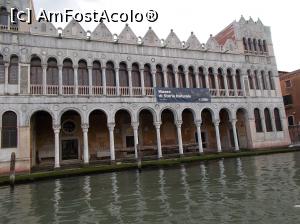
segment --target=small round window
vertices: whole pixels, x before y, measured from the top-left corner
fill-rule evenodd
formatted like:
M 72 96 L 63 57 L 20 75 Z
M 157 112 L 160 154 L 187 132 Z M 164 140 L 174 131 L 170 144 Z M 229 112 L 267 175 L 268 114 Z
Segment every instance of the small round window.
M 76 126 L 74 122 L 72 121 L 65 121 L 63 124 L 63 131 L 68 134 L 71 134 L 75 132 Z

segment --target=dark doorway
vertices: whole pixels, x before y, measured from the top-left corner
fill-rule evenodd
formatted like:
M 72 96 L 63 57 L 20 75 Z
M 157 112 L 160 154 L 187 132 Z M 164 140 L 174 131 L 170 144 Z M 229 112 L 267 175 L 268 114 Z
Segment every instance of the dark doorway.
M 76 139 L 71 139 L 69 140 L 62 140 L 62 160 L 74 160 L 78 159 L 78 140 Z

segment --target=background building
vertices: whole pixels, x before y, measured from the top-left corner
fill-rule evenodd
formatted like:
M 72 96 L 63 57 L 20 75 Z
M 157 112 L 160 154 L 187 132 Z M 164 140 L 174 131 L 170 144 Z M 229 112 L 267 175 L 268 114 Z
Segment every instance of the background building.
M 290 132 L 291 140 L 294 142 L 299 142 L 300 140 L 300 87 L 300 70 L 295 70 L 297 71 L 290 72 L 286 72 L 280 71 L 279 74 L 280 81 L 283 99 L 287 118 Z
M 70 22 L 63 30 L 57 30 L 51 23 L 35 22 L 31 25 L 11 24 L 8 13 L 11 7 L 21 9 L 32 6 L 31 1 L 15 1 L 1 1 L 0 28 L 0 107 L 1 125 L 0 172 L 8 172 L 11 152 L 17 152 L 17 171 L 28 171 L 33 167 L 47 165 L 58 168 L 62 165 L 75 162 L 87 163 L 107 159 L 114 161 L 137 157 L 136 144 L 140 144 L 143 156 L 160 158 L 172 154 L 178 154 L 211 152 L 281 146 L 288 145 L 290 141 L 271 37 L 270 28 L 257 21 L 241 19 L 233 22 L 216 36 L 210 36 L 206 43 L 200 43 L 196 36 L 192 33 L 186 42 L 181 42 L 173 30 L 163 42 L 150 27 L 143 38 L 139 39 L 127 24 L 119 35 L 114 37 L 104 23 L 100 23 L 90 35 L 75 21 Z M 205 88 L 209 90 L 212 102 L 192 103 L 159 103 L 154 95 L 157 88 L 179 88 L 194 89 Z

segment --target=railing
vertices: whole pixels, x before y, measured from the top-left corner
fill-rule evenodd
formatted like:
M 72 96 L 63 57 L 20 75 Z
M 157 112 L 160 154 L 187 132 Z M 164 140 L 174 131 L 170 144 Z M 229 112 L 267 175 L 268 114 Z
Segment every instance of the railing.
M 237 90 L 237 95 L 240 97 L 244 96 L 244 91 L 240 89 Z
M 145 87 L 145 95 L 148 96 L 154 96 L 154 88 L 150 87 Z
M 0 25 L 0 29 L 3 30 L 8 30 L 8 26 L 6 25 Z
M 95 95 L 99 95 L 97 96 L 102 95 L 103 95 L 103 87 L 101 86 L 93 86 L 92 89 L 92 94 Z
M 229 89 L 228 91 L 228 95 L 231 96 L 235 96 L 235 90 L 233 89 Z
M 107 88 L 106 86 L 106 91 L 108 96 L 116 96 L 117 94 L 117 90 L 116 92 L 117 88 L 115 87 L 108 86 Z
M 219 91 L 219 95 L 222 96 L 226 96 L 226 89 L 220 89 Z
M 78 86 L 78 94 L 81 95 L 89 95 L 89 86 Z
M 132 87 L 132 92 L 133 96 L 142 96 L 143 93 L 142 88 L 143 87 Z
M 121 97 L 122 96 L 129 96 L 130 95 L 129 91 L 129 87 L 119 87 Z
M 71 85 L 71 86 L 64 85 L 63 88 L 63 94 L 66 95 L 74 95 L 75 93 L 75 86 Z
M 43 94 L 43 86 L 41 85 L 37 85 L 31 84 L 30 87 L 30 94 L 35 95 L 39 95 Z
M 78 86 L 77 93 L 74 85 L 63 85 L 62 88 L 62 95 L 73 95 L 77 94 L 83 96 L 93 95 L 94 96 L 104 96 L 104 90 L 103 86 L 92 86 L 91 92 L 89 86 Z M 233 89 L 228 89 L 226 92 L 226 89 L 210 89 L 209 91 L 212 97 L 226 97 L 226 93 L 228 90 L 228 97 L 241 97 L 245 96 L 244 90 L 240 89 L 235 90 Z M 142 87 L 132 87 L 132 96 L 149 96 L 153 97 L 155 94 L 154 92 L 155 88 L 151 87 L 144 87 L 144 91 Z M 43 85 L 30 85 L 30 94 L 35 95 L 44 95 L 44 90 Z M 59 95 L 59 85 L 46 85 L 46 89 L 45 94 L 48 95 Z M 117 96 L 117 87 L 113 86 L 106 86 L 106 96 Z M 130 96 L 130 87 L 119 87 L 119 92 L 120 96 Z M 256 90 L 250 89 L 248 96 L 252 97 L 258 94 Z M 274 94 L 276 95 L 274 90 Z
M 46 88 L 46 94 L 49 95 L 58 95 L 59 93 L 59 86 L 57 85 L 47 85 Z
M 217 89 L 210 89 L 210 92 L 211 96 L 217 96 L 217 91 L 218 93 Z

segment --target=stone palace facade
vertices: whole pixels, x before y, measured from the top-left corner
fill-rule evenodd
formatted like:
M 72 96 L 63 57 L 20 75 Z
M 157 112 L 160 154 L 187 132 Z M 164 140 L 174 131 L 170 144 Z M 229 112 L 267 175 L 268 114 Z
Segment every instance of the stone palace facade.
M 34 167 L 42 166 L 59 167 L 73 162 L 86 164 L 98 161 L 120 161 L 137 157 L 137 143 L 143 157 L 156 158 L 193 153 L 219 152 L 229 150 L 249 149 L 290 145 L 290 140 L 271 37 L 270 28 L 257 21 L 241 19 L 233 22 L 218 34 L 210 37 L 206 43 L 200 43 L 196 36 L 192 33 L 186 42 L 181 42 L 172 29 L 166 40 L 160 39 L 150 27 L 143 38 L 137 37 L 127 24 L 119 35 L 113 35 L 104 23 L 99 23 L 93 32 L 86 32 L 79 23 L 72 21 L 63 29 L 56 29 L 51 23 L 35 22 L 30 25 L 23 23 L 10 24 L 10 7 L 21 9 L 34 6 L 30 0 L 15 1 L 3 0 L 0 6 L 0 136 L 1 140 L 0 159 L 0 173 L 8 172 L 11 153 L 15 151 L 17 160 L 16 167 L 18 172 L 28 172 Z M 211 103 L 158 103 L 154 92 L 157 87 L 180 88 L 208 88 L 211 96 Z

